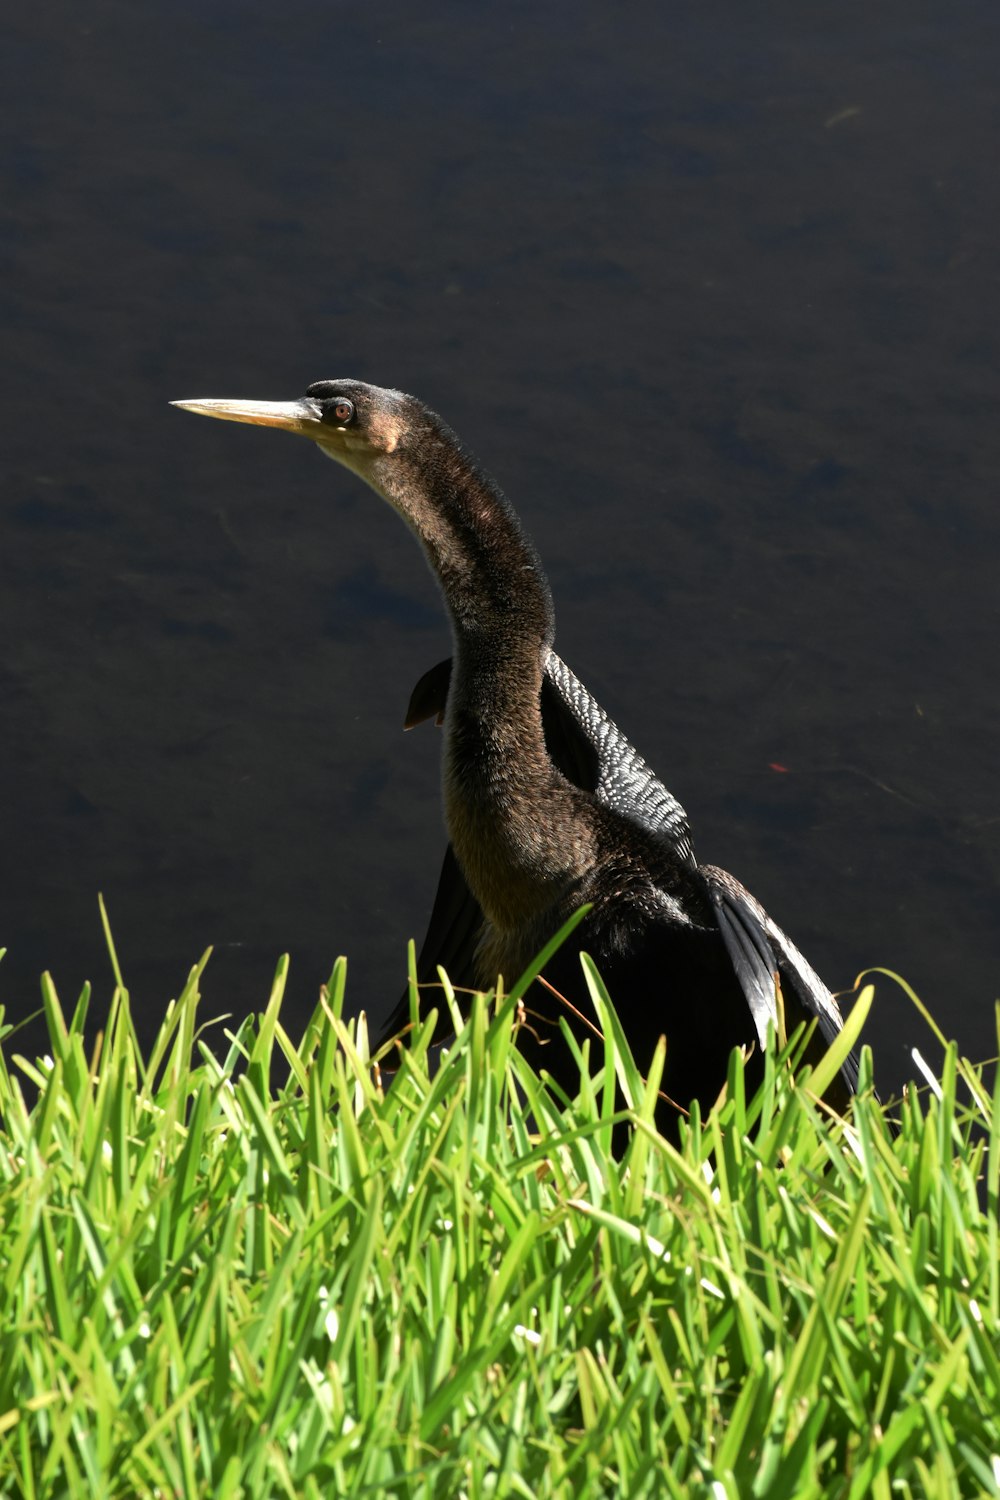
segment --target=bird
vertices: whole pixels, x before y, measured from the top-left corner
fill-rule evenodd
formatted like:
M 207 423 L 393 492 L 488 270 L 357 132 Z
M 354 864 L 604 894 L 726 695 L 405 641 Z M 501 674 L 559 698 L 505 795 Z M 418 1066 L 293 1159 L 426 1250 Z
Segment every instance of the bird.
M 441 417 L 413 395 L 346 378 L 315 381 L 297 400 L 188 399 L 172 404 L 201 415 L 278 429 L 308 438 L 388 503 L 415 533 L 439 586 L 451 625 L 453 655 L 422 676 L 410 698 L 405 727 L 433 718 L 443 728 L 442 795 L 448 845 L 417 970 L 421 985 L 433 983 L 440 963 L 455 986 L 483 990 L 521 975 L 563 923 L 583 906 L 587 913 L 531 989 L 518 1044 L 570 1098 L 579 1088 L 579 1066 L 559 1026 L 560 1014 L 582 1038 L 589 1006 L 579 953 L 590 953 L 613 1000 L 634 1057 L 644 1072 L 661 1035 L 667 1037 L 658 1125 L 673 1136 L 693 1100 L 707 1110 L 724 1088 L 731 1050 L 743 1048 L 754 1080 L 777 1029 L 779 993 L 789 1032 L 800 1022 L 815 1023 L 806 1059 L 815 1060 L 843 1028 L 837 1000 L 781 928 L 736 878 L 714 865 L 697 863 L 685 810 L 556 652 L 554 604 L 541 561 L 510 502 Z M 858 1087 L 857 1059 L 851 1053 L 828 1091 L 827 1100 L 841 1110 Z M 387 1019 L 380 1043 L 404 1030 L 410 1015 L 408 991 Z

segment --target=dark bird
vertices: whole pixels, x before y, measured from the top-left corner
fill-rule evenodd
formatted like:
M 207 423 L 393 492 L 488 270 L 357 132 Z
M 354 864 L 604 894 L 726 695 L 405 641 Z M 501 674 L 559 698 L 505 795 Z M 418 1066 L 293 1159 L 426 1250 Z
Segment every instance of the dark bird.
M 490 988 L 500 973 L 513 982 L 569 916 L 586 902 L 592 910 L 545 970 L 545 978 L 584 1015 L 591 1011 L 577 954 L 590 952 L 614 1000 L 636 1060 L 644 1068 L 661 1033 L 668 1039 L 662 1091 L 679 1104 L 713 1102 L 725 1081 L 729 1052 L 739 1045 L 758 1055 L 777 1016 L 776 975 L 779 979 L 788 1028 L 815 1019 L 814 1056 L 836 1036 L 843 1023 L 833 996 L 780 928 L 734 876 L 695 860 L 685 811 L 554 651 L 554 604 L 538 557 L 503 493 L 477 466 L 442 419 L 412 396 L 346 379 L 315 382 L 296 402 L 202 400 L 173 403 L 203 415 L 283 429 L 309 438 L 388 501 L 416 533 L 440 586 L 453 627 L 453 658 L 428 672 L 414 690 L 406 725 L 436 717 L 444 726 L 443 801 L 450 843 L 417 972 L 421 982 L 433 982 L 440 963 L 456 986 Z M 558 1028 L 559 1001 L 536 983 L 520 1044 L 571 1094 L 578 1074 Z M 857 1085 L 856 1063 L 849 1057 L 828 1097 L 842 1105 Z M 389 1018 L 386 1036 L 402 1029 L 410 1016 L 405 998 Z

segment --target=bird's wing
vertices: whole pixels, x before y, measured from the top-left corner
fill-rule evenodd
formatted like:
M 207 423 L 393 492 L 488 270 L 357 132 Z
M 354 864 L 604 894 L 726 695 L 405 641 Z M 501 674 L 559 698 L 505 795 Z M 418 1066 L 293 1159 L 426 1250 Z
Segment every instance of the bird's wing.
M 564 715 L 595 749 L 599 768 L 594 794 L 605 805 L 663 838 L 672 856 L 696 869 L 707 886 L 716 922 L 753 1019 L 762 1049 L 766 1043 L 768 1025 L 777 1023 L 775 976 L 780 978 L 790 1026 L 815 1018 L 820 1039 L 829 1046 L 844 1024 L 833 995 L 792 942 L 745 887 L 729 873 L 711 865 L 696 866 L 686 812 L 578 679 L 554 652 L 549 652 L 545 682 L 564 707 Z M 851 1092 L 857 1086 L 857 1058 L 851 1053 L 840 1072 Z
M 438 725 L 443 724 L 452 667 L 452 659 L 448 657 L 423 674 L 412 691 L 404 721 L 404 729 L 408 730 L 433 717 Z
M 769 1025 L 777 1025 L 776 982 L 779 966 L 764 927 L 753 908 L 731 889 L 730 881 L 742 895 L 748 894 L 724 872 L 706 866 L 700 873 L 704 876 L 716 921 L 734 970 L 751 1012 L 761 1049 L 766 1048 Z
M 686 811 L 650 768 L 623 733 L 561 659 L 550 650 L 546 666 L 545 683 L 548 689 L 548 704 L 544 687 L 542 704 L 546 741 L 557 765 L 574 780 L 561 764 L 550 740 L 568 741 L 574 734 L 583 737 L 596 759 L 597 779 L 591 787 L 579 780 L 575 783 L 593 791 L 598 801 L 621 815 L 668 840 L 676 857 L 684 864 L 695 865 Z
M 752 1013 L 762 1048 L 766 1043 L 767 1025 L 777 1022 L 775 976 L 780 980 L 789 1031 L 800 1021 L 816 1021 L 821 1044 L 829 1046 L 841 1030 L 844 1022 L 835 998 L 806 959 L 750 892 L 729 873 L 711 865 L 699 866 L 699 874 L 704 878 L 722 935 Z M 852 1051 L 841 1068 L 841 1078 L 848 1092 L 856 1092 L 858 1081 L 858 1059 Z
M 443 967 L 455 989 L 475 988 L 475 953 L 483 923 L 483 914 L 464 877 L 450 843 L 446 849 L 429 924 L 416 963 L 417 983 L 422 986 L 439 985 L 438 966 Z M 410 1018 L 409 991 L 409 986 L 382 1026 L 376 1046 L 380 1047 L 408 1024 Z M 443 1018 L 437 1034 L 442 1035 L 450 1029 L 446 1010 L 441 1006 Z M 429 1009 L 431 1002 L 421 1010 Z

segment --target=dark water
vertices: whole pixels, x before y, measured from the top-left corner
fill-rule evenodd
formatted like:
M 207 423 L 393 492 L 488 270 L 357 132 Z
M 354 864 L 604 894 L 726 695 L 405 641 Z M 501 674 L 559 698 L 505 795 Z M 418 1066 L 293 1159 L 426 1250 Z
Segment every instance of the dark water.
M 974 1056 L 996 1052 L 992 1005 L 1000 987 L 998 707 L 1000 112 L 995 82 L 1000 13 L 989 2 L 703 6 L 301 4 L 287 11 L 249 0 L 151 6 L 52 3 L 11 12 L 0 67 L 5 113 L 0 295 L 5 336 L 0 564 L 3 832 L 0 854 L 0 996 L 18 1017 L 36 1008 L 38 973 L 48 966 L 67 1000 L 90 977 L 103 1004 L 111 990 L 95 895 L 104 891 L 136 1007 L 150 1028 L 204 946 L 214 943 L 205 1014 L 259 1008 L 277 954 L 292 951 L 292 1014 L 309 1009 L 336 953 L 350 954 L 353 999 L 378 1013 L 400 992 L 407 936 L 422 934 L 442 844 L 434 731 L 399 732 L 412 681 L 449 649 L 443 613 L 412 540 L 385 507 L 302 442 L 188 418 L 166 400 L 199 395 L 293 396 L 316 378 L 346 373 L 415 391 L 442 412 L 516 501 L 546 561 L 557 600 L 560 650 L 689 808 L 700 858 L 728 866 L 758 894 L 835 988 L 872 963 L 901 971 Z M 921 1029 L 887 987 L 871 1027 L 886 1083 L 897 1081 Z

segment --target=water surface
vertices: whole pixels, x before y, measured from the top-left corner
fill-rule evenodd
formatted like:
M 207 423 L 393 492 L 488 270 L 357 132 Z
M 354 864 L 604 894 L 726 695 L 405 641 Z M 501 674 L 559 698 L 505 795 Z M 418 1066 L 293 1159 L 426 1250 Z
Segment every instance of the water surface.
M 738 873 L 838 989 L 869 964 L 901 971 L 974 1055 L 991 1054 L 998 972 L 998 380 L 997 11 L 986 3 L 788 5 L 613 8 L 587 3 L 336 7 L 307 1 L 285 16 L 256 0 L 142 8 L 106 0 L 81 8 L 57 1 L 11 16 L 0 71 L 7 114 L 0 298 L 5 337 L 0 564 L 3 838 L 0 848 L 0 997 L 18 1017 L 37 1006 L 37 974 L 50 967 L 67 1001 L 88 977 L 104 1003 L 111 987 L 95 900 L 104 891 L 141 1022 L 148 1032 L 204 946 L 215 943 L 205 1013 L 259 1008 L 277 954 L 292 951 L 291 1014 L 305 1015 L 337 952 L 350 954 L 352 1000 L 378 1013 L 400 992 L 406 937 L 422 935 L 442 844 L 435 732 L 400 733 L 412 681 L 449 650 L 444 614 L 411 537 L 376 499 L 302 443 L 192 419 L 165 404 L 184 395 L 294 396 L 316 378 L 346 373 L 415 391 L 443 413 L 516 502 L 546 561 L 557 602 L 560 650 L 688 807 L 699 855 Z M 887 987 L 871 1027 L 888 1083 L 903 1075 L 918 1029 Z

